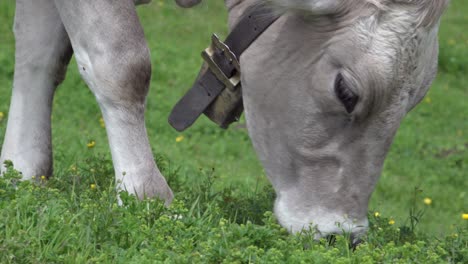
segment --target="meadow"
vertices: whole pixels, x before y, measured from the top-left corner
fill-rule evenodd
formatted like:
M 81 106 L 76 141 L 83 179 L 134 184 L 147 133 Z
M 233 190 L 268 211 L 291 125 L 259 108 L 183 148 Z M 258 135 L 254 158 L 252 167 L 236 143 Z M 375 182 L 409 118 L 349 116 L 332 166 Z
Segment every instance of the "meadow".
M 52 119 L 54 154 L 54 176 L 50 180 L 38 179 L 39 184 L 18 181 L 18 174 L 11 165 L 0 181 L 0 263 L 292 263 L 468 263 L 468 220 L 463 219 L 462 214 L 468 214 L 468 180 L 467 176 L 468 146 L 468 32 L 468 7 L 459 0 L 453 0 L 441 22 L 439 73 L 425 99 L 403 121 L 389 153 L 380 179 L 372 196 L 369 207 L 370 229 L 362 244 L 352 251 L 345 236 L 331 241 L 313 241 L 311 233 L 291 235 L 278 225 L 271 212 L 274 193 L 252 148 L 243 120 L 224 131 L 203 117 L 190 129 L 182 133 L 173 130 L 167 122 L 170 109 L 191 85 L 197 74 L 201 63 L 200 51 L 207 46 L 212 31 L 226 36 L 226 13 L 222 1 L 209 0 L 194 9 L 180 9 L 171 1 L 156 0 L 137 9 L 151 50 L 153 70 L 150 92 L 147 101 L 146 123 L 154 153 L 177 198 L 171 207 L 165 209 L 159 201 L 151 200 L 138 201 L 133 197 L 122 194 L 124 206 L 117 206 L 113 180 L 113 170 L 105 131 L 100 112 L 93 95 L 81 79 L 74 60 L 70 63 L 66 79 L 56 92 Z M 13 0 L 0 1 L 0 142 L 3 142 L 13 79 L 14 57 L 14 39 L 12 30 L 15 4 Z

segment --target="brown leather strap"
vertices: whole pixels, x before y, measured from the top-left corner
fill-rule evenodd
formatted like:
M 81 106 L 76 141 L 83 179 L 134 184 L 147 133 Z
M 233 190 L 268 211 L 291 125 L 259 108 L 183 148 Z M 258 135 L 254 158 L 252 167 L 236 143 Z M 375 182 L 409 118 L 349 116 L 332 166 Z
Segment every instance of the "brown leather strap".
M 185 94 L 173 108 L 168 120 L 170 124 L 178 131 L 182 131 L 192 125 L 195 121 L 225 88 L 224 83 L 217 78 L 205 63 L 204 63 L 197 79 L 190 90 Z M 254 42 L 256 38 L 262 34 L 279 16 L 264 6 L 256 6 L 248 9 L 242 18 L 230 33 L 224 42 L 231 50 L 237 58 Z M 213 59 L 224 74 L 229 78 L 236 74 L 236 69 L 226 58 L 220 50 L 213 55 Z

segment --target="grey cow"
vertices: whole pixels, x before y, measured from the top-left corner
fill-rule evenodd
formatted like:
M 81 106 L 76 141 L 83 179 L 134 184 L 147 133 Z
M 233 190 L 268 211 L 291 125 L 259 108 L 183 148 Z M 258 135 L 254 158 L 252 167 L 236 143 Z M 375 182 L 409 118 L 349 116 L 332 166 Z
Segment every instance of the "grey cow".
M 293 232 L 313 227 L 317 238 L 331 234 L 349 232 L 357 238 L 367 230 L 367 211 L 369 198 L 379 177 L 386 154 L 402 119 L 425 95 L 436 73 L 438 49 L 437 35 L 440 18 L 449 0 L 226 0 L 230 29 L 238 22 L 247 8 L 253 5 L 271 5 L 280 16 L 240 57 L 243 100 L 250 137 L 277 195 L 274 211 L 281 225 Z M 135 11 L 135 2 L 131 0 L 33 0 L 17 0 L 15 17 L 16 57 L 13 94 L 1 161 L 11 159 L 27 180 L 34 175 L 50 175 L 52 166 L 50 120 L 52 99 L 56 87 L 63 80 L 71 55 L 75 55 L 81 75 L 95 95 L 103 114 L 108 134 L 118 187 L 139 196 L 157 196 L 170 203 L 173 197 L 172 192 L 155 164 L 149 143 L 144 122 L 145 101 L 148 90 L 151 68 L 148 48 Z M 202 0 L 176 0 L 180 6 L 189 7 Z

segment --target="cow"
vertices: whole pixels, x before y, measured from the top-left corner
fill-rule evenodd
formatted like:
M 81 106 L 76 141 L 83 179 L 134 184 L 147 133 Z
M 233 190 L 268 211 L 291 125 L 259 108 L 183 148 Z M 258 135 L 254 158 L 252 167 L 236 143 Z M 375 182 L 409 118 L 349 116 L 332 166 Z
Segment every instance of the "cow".
M 348 233 L 356 239 L 366 232 L 368 224 L 367 213 L 369 199 L 381 172 L 385 158 L 402 118 L 422 100 L 436 74 L 437 69 L 439 21 L 449 0 L 225 0 L 229 18 L 229 28 L 233 29 L 252 6 L 268 6 L 276 18 L 240 56 L 242 97 L 248 131 L 257 154 L 276 193 L 274 212 L 280 224 L 292 233 L 312 228 L 317 239 L 332 234 Z M 6 134 L 0 160 L 11 160 L 26 180 L 35 175 L 52 175 L 52 159 L 50 121 L 52 98 L 56 88 L 64 78 L 69 60 L 74 53 L 82 77 L 94 94 L 101 109 L 106 125 L 118 188 L 142 197 L 159 197 L 169 205 L 174 195 L 154 161 L 144 123 L 145 103 L 151 71 L 148 47 L 134 5 L 148 1 L 119 0 L 84 1 L 17 0 L 14 29 L 16 44 L 14 84 Z M 202 0 L 175 0 L 182 7 L 193 6 Z

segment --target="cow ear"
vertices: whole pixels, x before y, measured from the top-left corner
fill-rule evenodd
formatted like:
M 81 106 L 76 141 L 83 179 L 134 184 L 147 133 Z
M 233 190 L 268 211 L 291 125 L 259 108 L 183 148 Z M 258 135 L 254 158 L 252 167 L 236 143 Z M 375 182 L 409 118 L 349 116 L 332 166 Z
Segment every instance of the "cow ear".
M 200 3 L 202 1 L 200 0 L 175 0 L 178 5 L 185 8 L 191 7 Z
M 276 6 L 288 10 L 296 10 L 310 12 L 317 15 L 324 15 L 336 13 L 340 9 L 344 3 L 350 1 L 336 0 L 270 0 L 271 3 Z

